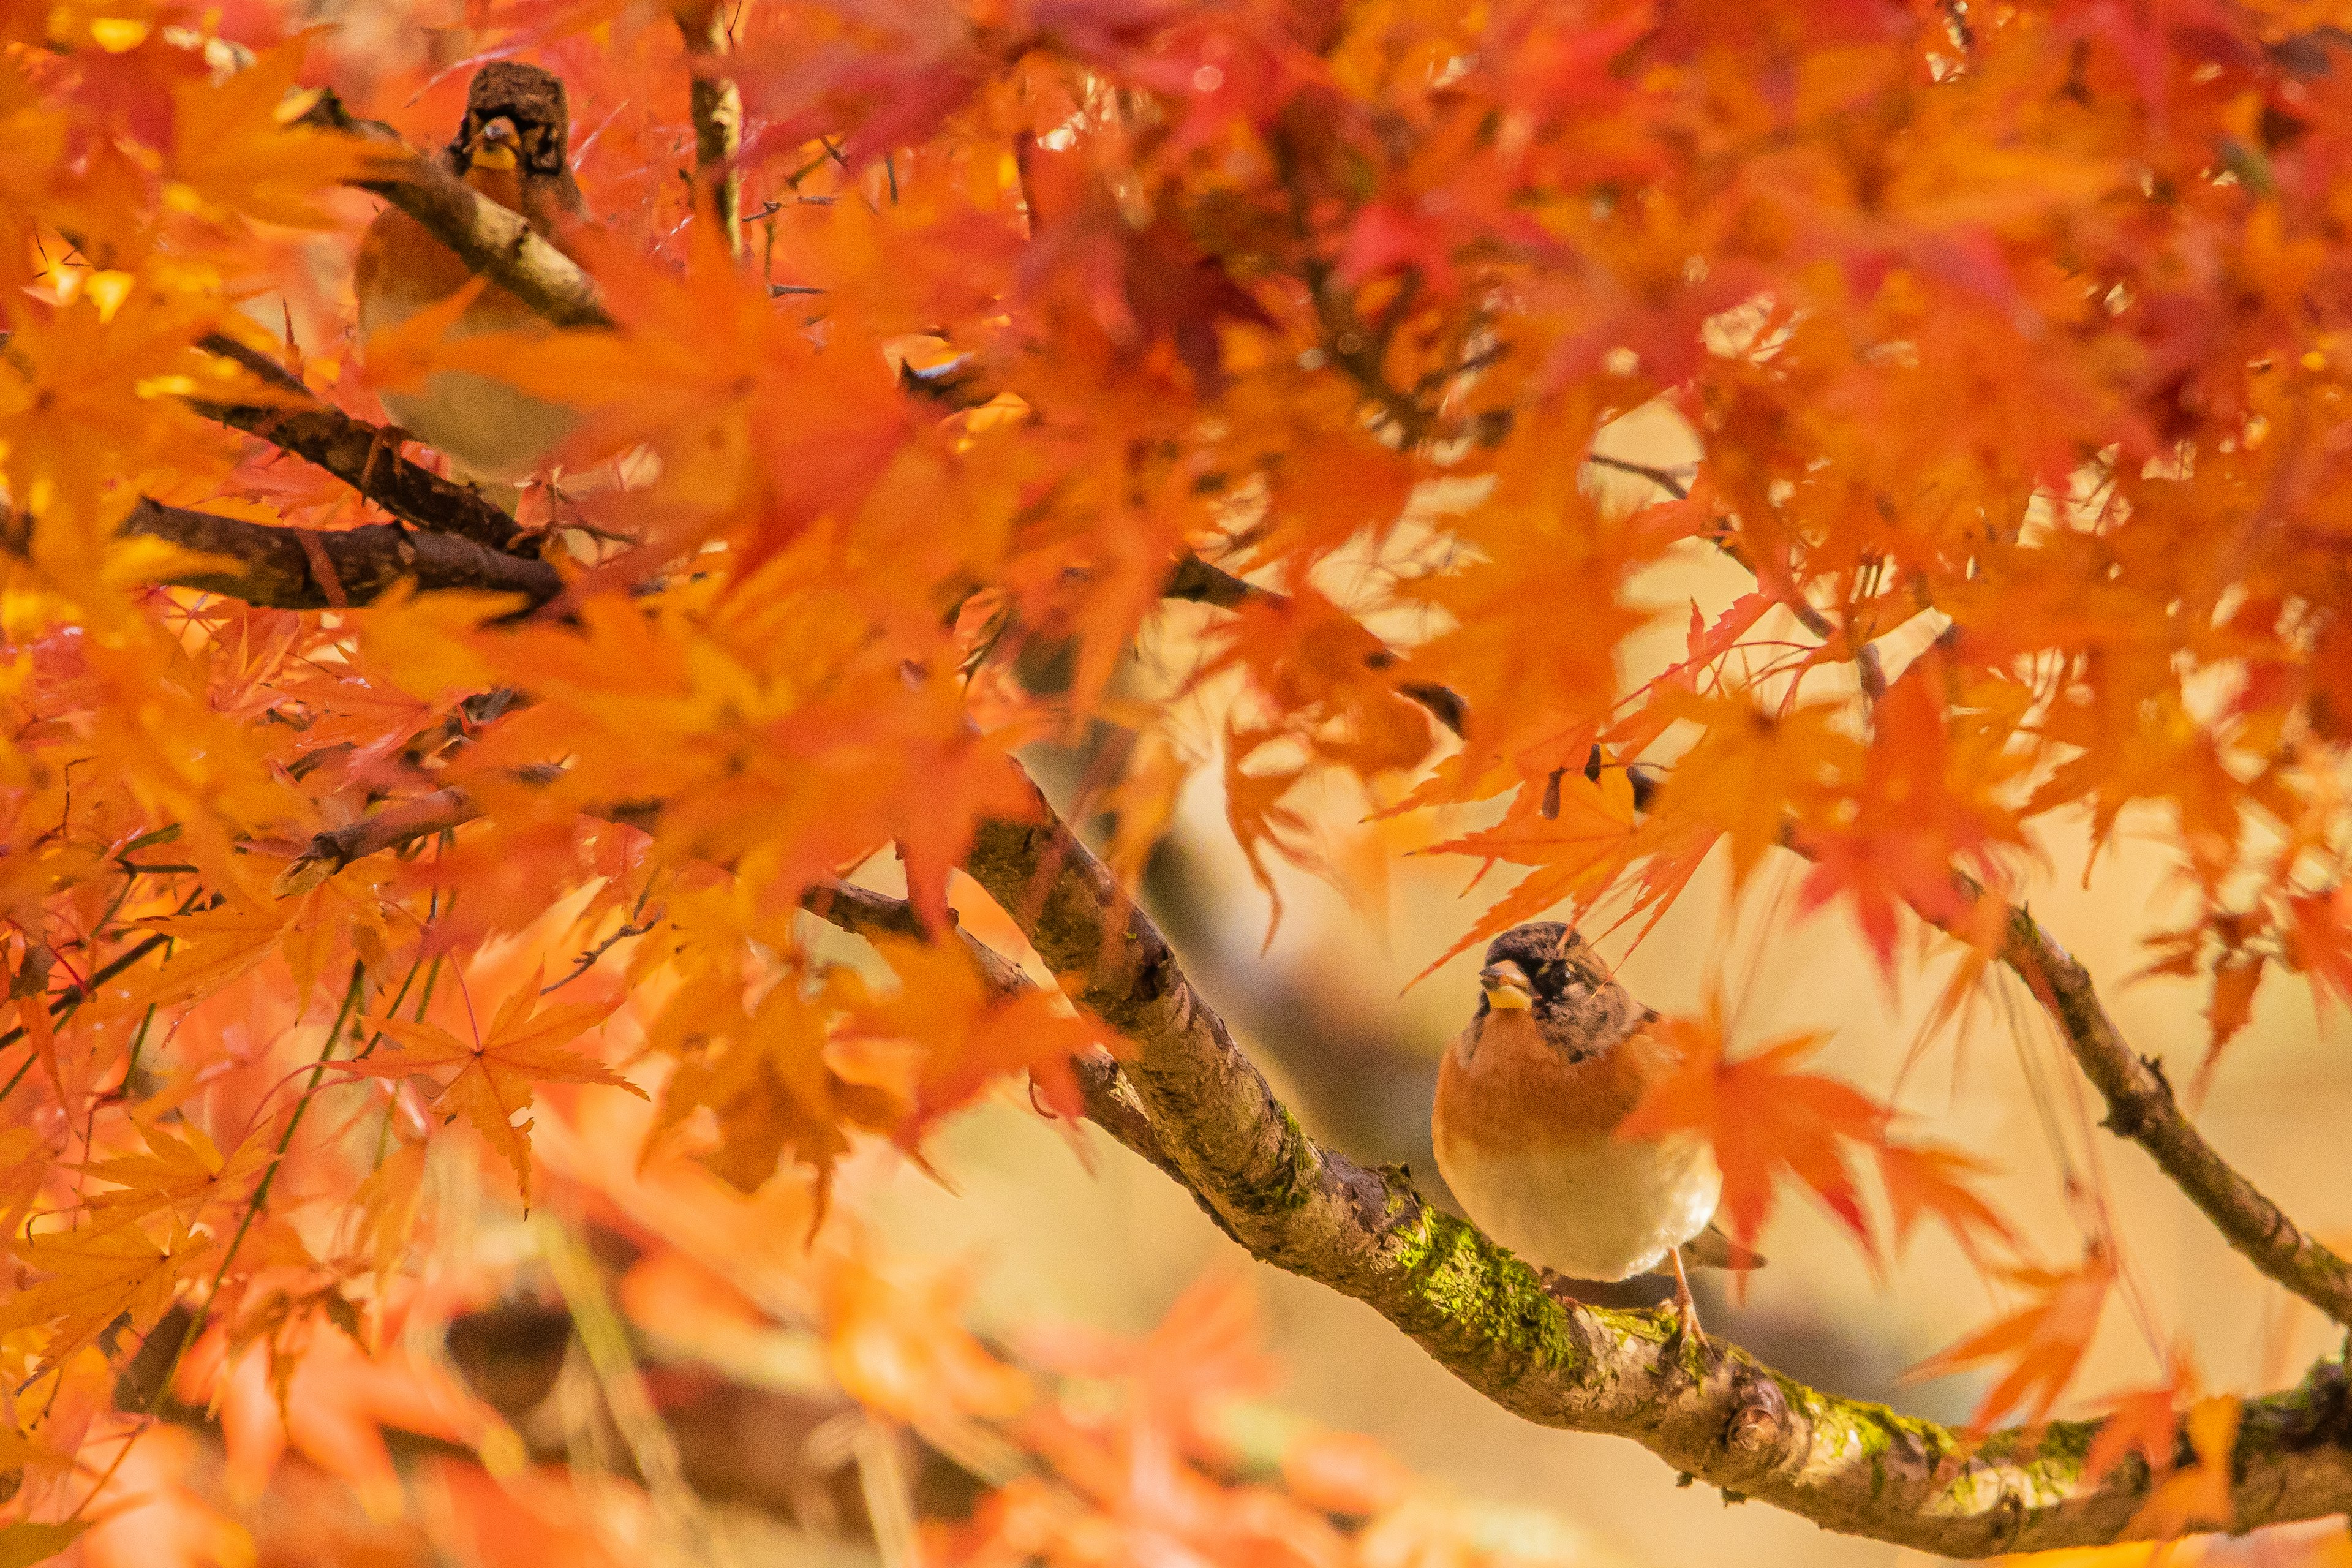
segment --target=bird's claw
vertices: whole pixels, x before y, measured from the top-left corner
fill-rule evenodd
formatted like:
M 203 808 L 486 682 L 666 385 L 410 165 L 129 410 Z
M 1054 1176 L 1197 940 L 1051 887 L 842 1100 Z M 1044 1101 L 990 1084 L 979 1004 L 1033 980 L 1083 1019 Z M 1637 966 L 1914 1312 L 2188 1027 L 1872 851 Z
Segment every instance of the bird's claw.
M 388 450 L 395 462 L 400 458 L 400 447 L 417 437 L 397 425 L 386 424 L 376 428 L 371 440 L 368 453 L 363 462 L 356 488 L 364 492 L 372 483 L 378 464 Z
M 1700 1325 L 1697 1312 L 1679 1250 L 1670 1254 L 1675 1263 L 1675 1289 L 1672 1302 L 1675 1326 L 1673 1342 L 1678 1347 L 1685 1347 L 1695 1342 L 1702 1357 L 1711 1355 L 1712 1348 Z

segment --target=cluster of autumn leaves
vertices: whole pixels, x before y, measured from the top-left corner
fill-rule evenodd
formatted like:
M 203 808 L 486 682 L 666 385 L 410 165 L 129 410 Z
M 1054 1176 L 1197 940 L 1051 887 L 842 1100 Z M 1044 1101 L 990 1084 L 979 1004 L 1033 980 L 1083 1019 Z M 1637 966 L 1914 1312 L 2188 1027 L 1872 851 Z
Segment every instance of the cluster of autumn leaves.
M 730 255 L 677 175 L 690 65 L 668 16 L 619 0 L 532 0 L 385 55 L 303 36 L 266 1 L 62 0 L 0 11 L 0 466 L 9 515 L 0 600 L 0 899 L 12 1023 L 0 1046 L 0 1187 L 11 1258 L 0 1344 L 32 1506 L 87 1505 L 58 1411 L 182 1302 L 272 1342 L 379 1301 L 417 1215 L 425 1152 L 462 1121 L 530 1197 L 533 1104 L 553 1086 L 654 1094 L 653 1155 L 694 1158 L 741 1190 L 826 1177 L 861 1135 L 903 1144 L 1010 1075 L 1075 1116 L 1068 1056 L 1114 1042 L 1048 989 L 993 989 L 952 940 L 887 942 L 861 971 L 816 942 L 803 903 L 892 847 L 919 930 L 1018 936 L 952 875 L 980 820 L 1033 810 L 1013 749 L 1094 734 L 1079 816 L 1108 813 L 1108 858 L 1135 875 L 1193 771 L 1220 771 L 1230 830 L 1270 887 L 1276 859 L 1328 868 L 1317 791 L 1442 823 L 1445 850 L 1528 872 L 1464 929 L 1463 945 L 1546 910 L 1644 930 L 1711 857 L 1805 856 L 1802 903 L 1849 909 L 1884 966 L 1915 915 L 1989 953 L 2002 892 L 2021 884 L 2038 821 L 2087 812 L 2102 838 L 2133 808 L 2173 836 L 2197 903 L 2155 964 L 2212 976 L 2216 1051 L 2283 969 L 2352 1002 L 2352 897 L 2339 776 L 2352 721 L 2352 594 L 2340 505 L 2347 81 L 2334 39 L 2258 5 L 2194 22 L 2104 6 L 1339 4 L 746 5 L 726 63 L 748 110 L 745 254 Z M 370 517 L 350 489 L 199 410 L 274 395 L 203 342 L 216 332 L 274 358 L 352 412 L 436 368 L 492 373 L 581 411 L 562 483 L 522 510 L 568 589 L 537 616 L 459 591 L 296 616 L 152 586 L 190 563 L 114 529 L 140 498 L 326 532 Z M 343 284 L 376 153 L 298 122 L 320 86 L 436 146 L 478 53 L 531 51 L 570 82 L 580 176 L 599 225 L 578 242 L 618 330 L 447 342 L 429 313 L 361 351 Z M 1685 1068 L 1642 1123 L 1706 1131 L 1743 1234 L 1791 1175 L 1868 1241 L 1850 1160 L 1875 1165 L 1900 1238 L 1932 1216 L 2019 1286 L 2026 1304 L 1940 1361 L 2004 1366 L 1979 1419 L 2049 1412 L 2096 1323 L 2114 1268 L 2100 1237 L 2073 1271 L 2025 1267 L 1961 1152 L 1894 1139 L 1885 1107 L 1801 1068 L 1802 1039 L 1727 1060 L 1719 1020 L 1685 1018 Z M 1642 570 L 1705 551 L 1738 561 L 1755 591 L 1691 615 L 1685 658 L 1636 684 L 1620 671 Z M 1663 401 L 1706 452 L 1632 514 L 1596 502 L 1580 458 L 1613 417 Z M 437 833 L 286 884 L 317 835 L 446 791 L 469 806 Z M 1209 562 L 1233 584 L 1181 636 L 1160 611 L 1179 563 Z M 1009 1498 L 968 1550 L 980 1562 L 1057 1512 Z M 946 366 L 954 397 L 910 396 L 899 369 Z

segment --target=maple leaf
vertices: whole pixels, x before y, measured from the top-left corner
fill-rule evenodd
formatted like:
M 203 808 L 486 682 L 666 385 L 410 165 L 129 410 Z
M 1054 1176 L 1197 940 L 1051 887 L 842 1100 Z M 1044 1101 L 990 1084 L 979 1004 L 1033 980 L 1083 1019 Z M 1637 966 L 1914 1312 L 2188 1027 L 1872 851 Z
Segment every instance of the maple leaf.
M 1433 846 L 1428 853 L 1460 853 L 1537 868 L 1487 910 L 1423 972 L 1423 977 L 1454 956 L 1523 921 L 1535 919 L 1565 900 L 1574 900 L 1580 913 L 1590 907 L 1648 842 L 1636 815 L 1631 781 L 1621 769 L 1587 780 L 1580 771 L 1552 775 L 1540 792 L 1522 787 L 1501 824 Z
M 2234 1448 L 2244 1406 L 2236 1395 L 2216 1395 L 2191 1404 L 2184 1421 L 2196 1462 L 2163 1477 L 2127 1527 L 2134 1535 L 2168 1539 L 2194 1528 L 2229 1528 L 2237 1521 L 2237 1510 L 2233 1496 Z
M 1120 1037 L 1053 992 L 1032 988 L 1006 997 L 991 994 L 976 966 L 956 942 L 928 944 L 884 938 L 874 943 L 898 979 L 897 989 L 879 996 L 854 972 L 837 972 L 831 984 L 848 1035 L 913 1042 L 924 1048 L 915 1072 L 913 1110 L 899 1133 L 900 1144 L 914 1149 L 935 1121 L 974 1100 L 989 1083 L 1008 1073 L 1024 1070 L 1046 1108 L 1070 1121 L 1085 1115 L 1085 1100 L 1070 1058 L 1094 1049 L 1120 1047 Z
M 2310 976 L 2319 995 L 2352 1009 L 2352 881 L 2346 881 L 2326 894 L 2297 896 L 2287 900 L 2291 922 L 2286 940 L 2288 960 L 2297 970 Z
M 1785 1173 L 1811 1190 L 1874 1257 L 1874 1243 L 1845 1159 L 1848 1144 L 1879 1147 L 1890 1115 L 1886 1108 L 1843 1082 L 1794 1068 L 1828 1040 L 1826 1032 L 1808 1032 L 1783 1037 L 1735 1061 L 1725 1060 L 1725 1026 L 1721 995 L 1711 994 L 1703 1014 L 1660 1019 L 1650 1029 L 1677 1058 L 1672 1069 L 1656 1080 L 1616 1131 L 1618 1138 L 1654 1138 L 1692 1131 L 1706 1140 L 1723 1175 L 1722 1206 L 1734 1241 L 1752 1245 L 1773 1205 L 1776 1177 Z
M 1694 819 L 1729 837 L 1734 885 L 1743 884 L 1765 852 L 1784 841 L 1791 810 L 1801 811 L 1828 787 L 1860 769 L 1861 749 L 1837 728 L 1838 706 L 1814 703 L 1777 713 L 1758 703 L 1750 692 L 1706 699 L 1668 688 L 1655 694 L 1651 704 L 1660 719 L 1691 721 L 1705 726 L 1702 734 L 1665 776 L 1655 807 L 1659 816 Z
M 394 1350 L 372 1357 L 344 1332 L 304 1319 L 288 1343 L 233 1348 L 227 1324 L 216 1325 L 185 1360 L 175 1381 L 175 1394 L 190 1404 L 218 1410 L 226 1454 L 230 1497 L 248 1507 L 265 1493 L 272 1473 L 288 1447 L 352 1487 L 371 1516 L 396 1517 L 404 1493 L 380 1430 L 384 1426 L 488 1450 L 511 1460 L 520 1444 L 497 1415 L 464 1391 L 446 1373 Z
M 1989 782 L 1980 775 L 1957 788 L 1948 762 L 1951 752 L 1941 687 L 1944 661 L 1930 650 L 1904 672 L 1875 706 L 1874 740 L 1864 754 L 1861 773 L 1850 785 L 1823 795 L 1803 819 L 1798 837 L 1814 863 L 1799 889 L 1800 910 L 1810 910 L 1841 894 L 1847 898 L 1885 975 L 1892 976 L 1898 911 L 1907 907 L 1937 924 L 1957 922 L 1969 914 L 1970 902 L 1953 875 L 1964 864 L 1990 880 L 1994 847 L 2023 844 L 2014 819 L 1990 801 Z
M 46 1364 L 57 1365 L 93 1341 L 124 1315 L 142 1330 L 159 1317 L 182 1277 L 214 1252 L 213 1246 L 179 1230 L 159 1244 L 131 1219 L 112 1219 L 72 1230 L 23 1237 L 10 1246 L 18 1260 L 44 1277 L 0 1302 L 0 1333 L 37 1326 L 50 1329 L 40 1352 Z
M 1028 1405 L 1034 1392 L 1026 1376 L 992 1353 L 963 1327 L 960 1312 L 967 1284 L 956 1272 L 941 1272 L 916 1284 L 892 1279 L 857 1256 L 846 1256 L 833 1262 L 824 1276 L 824 1321 L 830 1363 L 845 1392 L 871 1408 L 921 1430 L 943 1415 L 1003 1419 Z
M 2198 1378 L 2187 1353 L 2177 1347 L 2168 1361 L 2168 1379 L 2163 1384 L 2118 1395 L 2113 1401 L 2084 1457 L 2083 1475 L 2085 1485 L 2095 1485 L 2129 1454 L 2138 1453 L 2153 1479 L 2159 1480 L 2173 1471 L 2179 1407 L 2193 1392 Z
M 1970 1418 L 1969 1431 L 1979 1436 L 2012 1411 L 2024 1407 L 2030 1423 L 2043 1420 L 2075 1373 L 2095 1331 L 2116 1274 L 2105 1249 L 2094 1243 L 2078 1268 L 2062 1271 L 2029 1268 L 2005 1271 L 2003 1277 L 2031 1294 L 2031 1302 L 1920 1363 L 1903 1374 L 1906 1382 L 1926 1381 L 1988 1363 L 2003 1364 L 2002 1374 L 1983 1397 Z
M 773 986 L 747 1018 L 742 1012 L 740 978 L 723 972 L 694 976 L 672 999 L 647 1034 L 650 1047 L 682 1058 L 664 1089 L 655 1136 L 679 1126 L 696 1109 L 707 1109 L 717 1121 L 718 1146 L 696 1152 L 699 1162 L 740 1191 L 754 1192 L 775 1173 L 780 1159 L 789 1157 L 814 1171 L 819 1214 L 824 1211 L 835 1163 L 850 1151 L 851 1131 L 895 1135 L 908 1117 L 913 1095 L 911 1063 L 866 1041 L 835 1039 L 830 1011 L 790 984 Z
M 191 1229 L 209 1205 L 241 1197 L 245 1184 L 272 1161 L 273 1152 L 257 1126 L 225 1158 L 200 1126 L 183 1121 L 177 1131 L 156 1124 L 140 1124 L 139 1131 L 150 1152 L 144 1155 L 126 1154 L 89 1163 L 80 1167 L 87 1174 L 117 1189 L 91 1194 L 86 1199 L 92 1210 L 129 1219 L 167 1209 L 176 1227 Z
M 1921 1218 L 1932 1216 L 1942 1222 L 1970 1261 L 1983 1268 L 1980 1244 L 1989 1240 L 2014 1249 L 2017 1238 L 2006 1220 L 1966 1184 L 1966 1178 L 1981 1175 L 1992 1169 L 1988 1163 L 1956 1149 L 1937 1144 L 1906 1144 L 1883 1141 L 1877 1147 L 1878 1166 L 1892 1212 L 1895 1248 L 1901 1248 Z
M 543 973 L 535 971 L 527 984 L 502 1005 L 485 1036 L 469 1045 L 437 1025 L 378 1016 L 362 1017 L 361 1031 L 382 1033 L 395 1047 L 374 1058 L 332 1064 L 344 1072 L 392 1079 L 453 1067 L 457 1070 L 443 1084 L 433 1103 L 452 1115 L 461 1114 L 515 1170 L 520 1193 L 528 1200 L 530 1186 L 530 1120 L 514 1121 L 530 1108 L 535 1082 L 586 1083 L 620 1088 L 645 1100 L 645 1091 L 599 1063 L 567 1048 L 565 1044 L 601 1024 L 614 1010 L 614 1004 L 575 1003 L 537 1012 Z
M 259 54 L 247 68 L 221 79 L 178 83 L 173 89 L 173 146 L 165 165 L 165 203 L 178 208 L 299 227 L 325 226 L 331 220 L 317 201 L 320 195 L 400 156 L 355 138 L 292 124 L 316 98 L 316 91 L 289 97 L 305 60 L 306 42 L 299 39 Z
M 173 940 L 169 960 L 132 994 L 133 1005 L 169 1006 L 215 992 L 259 965 L 275 949 L 290 919 L 290 910 L 231 900 L 215 909 L 194 913 L 144 919 L 141 924 Z

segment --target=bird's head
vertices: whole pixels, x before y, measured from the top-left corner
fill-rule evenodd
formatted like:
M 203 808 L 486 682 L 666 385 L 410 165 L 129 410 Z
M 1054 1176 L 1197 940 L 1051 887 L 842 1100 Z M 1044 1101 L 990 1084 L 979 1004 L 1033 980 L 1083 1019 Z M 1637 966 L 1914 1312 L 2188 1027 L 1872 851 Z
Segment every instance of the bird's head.
M 1597 953 L 1573 929 L 1558 921 L 1525 923 L 1500 935 L 1489 945 L 1479 978 L 1483 992 L 1477 1016 L 1482 1021 L 1496 1012 L 1526 1011 L 1544 1039 L 1577 1061 L 1605 1049 L 1629 1033 L 1639 1010 L 1628 993 L 1611 975 Z
M 511 61 L 497 61 L 481 68 L 470 84 L 467 113 L 448 150 L 458 172 L 521 170 L 525 175 L 561 175 L 565 172 L 568 140 L 568 107 L 562 79 L 540 68 Z

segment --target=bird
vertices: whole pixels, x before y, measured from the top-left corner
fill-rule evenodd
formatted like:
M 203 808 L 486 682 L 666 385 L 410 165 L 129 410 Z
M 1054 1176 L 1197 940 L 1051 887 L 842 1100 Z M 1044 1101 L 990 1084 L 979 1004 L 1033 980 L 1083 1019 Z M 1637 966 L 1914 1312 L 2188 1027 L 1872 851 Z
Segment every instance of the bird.
M 586 220 L 586 206 L 568 160 L 568 109 L 563 81 L 546 69 L 513 60 L 485 64 L 470 81 L 465 116 L 437 161 L 474 190 L 522 216 L 533 230 L 561 248 Z M 574 413 L 489 376 L 455 369 L 434 372 L 415 389 L 381 392 L 380 400 L 402 434 L 425 441 L 446 455 L 457 479 L 506 487 L 532 474 L 578 422 Z M 363 336 L 389 329 L 457 292 L 475 278 L 467 264 L 401 208 L 388 205 L 372 223 L 359 247 L 354 273 L 359 324 Z M 503 331 L 535 333 L 552 330 L 511 292 L 494 284 L 485 287 L 449 330 L 455 338 Z
M 1560 921 L 1521 923 L 1496 938 L 1486 952 L 1477 1011 L 1443 1056 L 1433 1111 L 1433 1139 L 1438 1168 L 1468 1216 L 1493 1239 L 1541 1270 L 1558 1294 L 1564 1279 L 1611 1281 L 1672 1270 L 1678 1326 L 1705 1342 L 1688 1286 L 1686 1264 L 1747 1270 L 1762 1266 L 1762 1258 L 1730 1239 L 1715 1222 L 1723 1181 L 1706 1140 L 1694 1131 L 1622 1140 L 1614 1133 L 1651 1085 L 1678 1064 L 1675 1048 L 1651 1027 L 1659 1015 L 1637 1003 L 1579 932 Z

